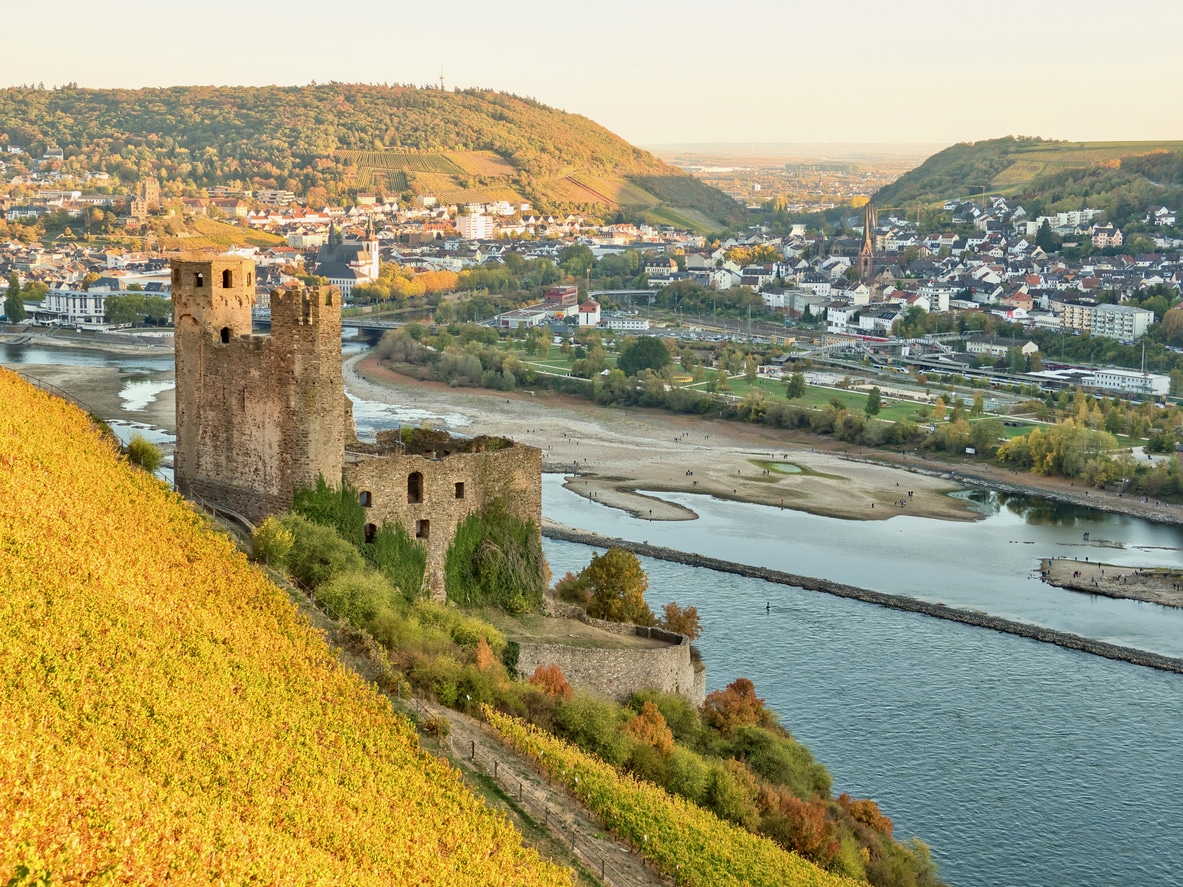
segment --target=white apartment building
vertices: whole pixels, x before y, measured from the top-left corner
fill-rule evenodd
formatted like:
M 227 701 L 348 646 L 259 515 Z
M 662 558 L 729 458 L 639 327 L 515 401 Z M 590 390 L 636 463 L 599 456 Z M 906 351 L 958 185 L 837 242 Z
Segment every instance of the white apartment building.
M 105 299 L 110 293 L 103 291 L 85 291 L 65 289 L 54 289 L 45 294 L 41 308 L 37 313 L 38 318 L 71 326 L 93 326 L 105 324 Z
M 1128 342 L 1135 341 L 1143 336 L 1154 319 L 1153 311 L 1126 305 L 1065 303 L 1060 306 L 1060 328 Z
M 489 240 L 493 238 L 494 230 L 493 218 L 480 213 L 471 213 L 458 216 L 457 228 L 461 238 L 471 240 Z
M 634 317 L 620 316 L 608 316 L 601 319 L 599 326 L 604 327 L 619 332 L 643 332 L 650 329 L 650 323 L 648 319 Z

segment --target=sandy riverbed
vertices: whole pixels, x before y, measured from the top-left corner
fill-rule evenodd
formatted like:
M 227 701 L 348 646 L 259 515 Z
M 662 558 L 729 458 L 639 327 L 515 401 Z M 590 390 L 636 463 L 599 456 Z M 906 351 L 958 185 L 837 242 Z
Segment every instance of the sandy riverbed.
M 757 426 L 677 416 L 654 410 L 601 408 L 582 400 L 546 392 L 505 394 L 475 389 L 455 389 L 436 383 L 417 382 L 380 366 L 374 356 L 364 355 L 346 360 L 346 386 L 350 395 L 367 400 L 433 403 L 442 411 L 467 417 L 466 433 L 501 434 L 541 448 L 546 468 L 568 474 L 567 487 L 581 495 L 653 520 L 685 520 L 697 517 L 692 511 L 636 491 L 671 491 L 701 493 L 851 519 L 885 519 L 901 513 L 954 520 L 972 520 L 978 517 L 965 503 L 946 494 L 958 487 L 946 479 L 902 472 L 894 468 L 851 460 L 826 448 L 802 446 L 789 441 L 782 432 Z

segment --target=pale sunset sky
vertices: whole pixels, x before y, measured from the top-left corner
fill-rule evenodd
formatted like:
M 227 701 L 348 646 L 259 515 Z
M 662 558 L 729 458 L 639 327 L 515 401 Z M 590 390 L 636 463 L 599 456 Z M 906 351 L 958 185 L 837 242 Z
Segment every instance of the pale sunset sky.
M 1019 134 L 1080 140 L 1183 139 L 1183 91 L 1179 84 L 1178 34 L 1183 33 L 1183 4 L 1174 0 L 994 0 L 988 3 L 853 0 L 803 3 L 766 0 L 565 3 L 446 0 L 349 4 L 292 0 L 285 3 L 59 0 L 51 5 L 11 4 L 0 16 L 7 39 L 0 53 L 0 85 L 77 82 L 84 87 L 129 87 L 198 84 L 251 85 L 343 81 L 437 84 L 442 66 L 447 87 L 486 87 L 522 95 L 592 118 L 635 144 L 790 142 L 948 143 Z

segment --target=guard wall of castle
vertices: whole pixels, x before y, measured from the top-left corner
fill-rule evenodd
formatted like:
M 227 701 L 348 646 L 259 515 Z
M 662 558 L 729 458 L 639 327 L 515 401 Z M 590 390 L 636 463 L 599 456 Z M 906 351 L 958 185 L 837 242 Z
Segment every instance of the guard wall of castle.
M 343 471 L 344 481 L 357 488 L 368 513 L 367 523 L 379 528 L 384 521 L 401 524 L 411 537 L 425 546 L 428 554 L 424 582 L 436 599 L 445 598 L 444 564 L 457 525 L 467 516 L 499 497 L 514 515 L 541 528 L 541 450 L 515 443 L 493 451 L 453 453 L 440 458 L 392 454 L 351 456 Z
M 691 645 L 688 639 L 666 632 L 670 637 L 678 640 L 661 647 L 640 649 L 630 648 L 618 649 L 573 647 L 559 644 L 521 641 L 517 671 L 528 678 L 540 666 L 557 665 L 573 687 L 621 701 L 636 692 L 653 689 L 682 695 L 695 705 L 701 705 L 705 698 L 705 668 L 696 671 L 691 656 Z

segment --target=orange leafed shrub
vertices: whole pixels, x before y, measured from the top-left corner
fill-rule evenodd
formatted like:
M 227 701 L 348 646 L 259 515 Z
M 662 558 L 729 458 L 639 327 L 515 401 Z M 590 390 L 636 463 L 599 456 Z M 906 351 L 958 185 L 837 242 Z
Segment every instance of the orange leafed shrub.
M 225 884 L 487 884 L 570 885 L 570 874 L 540 860 L 508 823 L 467 791 L 450 765 L 420 751 L 413 728 L 378 693 L 342 665 L 289 599 L 185 502 L 147 474 L 125 463 L 79 409 L 34 389 L 7 370 L 0 371 L 0 586 L 0 883 Z
M 798 853 L 822 864 L 828 864 L 841 852 L 835 824 L 826 817 L 825 803 L 819 798 L 803 801 L 791 795 L 784 795 L 781 800 L 778 815 L 768 817 L 769 821 L 765 826 L 781 843 Z
M 492 648 L 483 636 L 478 643 L 475 652 L 475 664 L 479 671 L 487 671 L 495 667 L 497 663 L 497 659 Z
M 756 697 L 754 685 L 749 679 L 740 678 L 730 684 L 723 690 L 717 690 L 707 695 L 702 709 L 704 716 L 709 723 L 727 736 L 738 727 L 759 725 L 764 726 L 772 724 L 772 715 L 764 705 L 764 699 Z
M 668 754 L 672 750 L 674 743 L 674 737 L 664 717 L 652 701 L 645 701 L 639 714 L 625 724 L 626 730 L 637 740 L 648 745 L 652 746 L 664 754 Z
M 528 679 L 528 683 L 539 688 L 550 697 L 562 700 L 569 700 L 574 698 L 574 691 L 560 668 L 554 664 L 546 666 L 538 666 L 535 671 Z
M 882 813 L 876 802 L 870 799 L 854 799 L 847 793 L 843 793 L 838 797 L 838 802 L 854 820 L 867 826 L 885 836 L 892 837 L 893 823 L 891 819 Z

